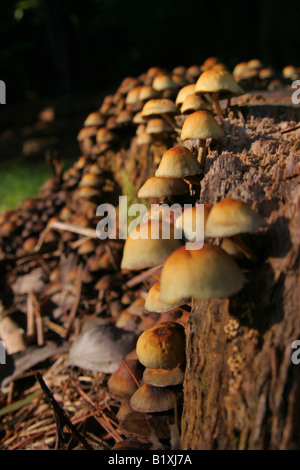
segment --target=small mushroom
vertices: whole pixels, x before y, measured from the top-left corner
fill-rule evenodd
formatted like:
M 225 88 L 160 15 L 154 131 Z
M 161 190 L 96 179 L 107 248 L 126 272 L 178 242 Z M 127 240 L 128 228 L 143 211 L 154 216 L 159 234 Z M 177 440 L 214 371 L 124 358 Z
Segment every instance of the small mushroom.
M 165 222 L 154 220 L 150 220 L 149 222 L 141 224 L 129 234 L 125 242 L 121 264 L 121 269 L 135 270 L 139 270 L 151 267 L 158 266 L 163 263 L 170 253 L 181 245 L 181 240 L 175 238 L 174 226 Z M 152 231 L 157 238 L 152 238 Z M 165 238 L 162 237 L 165 233 Z
M 150 312 L 160 312 L 158 313 L 168 312 L 173 309 L 189 302 L 189 299 L 182 299 L 177 303 L 175 305 L 171 305 L 167 303 L 162 301 L 160 297 L 160 282 L 158 281 L 152 286 L 148 292 L 145 302 L 145 309 Z
M 136 346 L 136 352 L 139 360 L 145 367 L 157 369 L 173 369 L 185 361 L 185 335 L 183 326 L 176 322 L 171 321 L 159 323 L 144 331 L 138 338 Z
M 178 178 L 164 177 L 157 177 L 155 176 L 148 179 L 140 189 L 137 196 L 140 198 L 163 198 L 181 195 L 189 192 L 189 188 L 187 184 L 182 180 Z
M 233 259 L 224 251 L 219 247 L 205 243 L 200 250 L 188 250 L 184 246 L 174 251 L 165 262 L 162 269 L 160 277 L 161 289 L 161 299 L 170 304 L 175 304 L 181 300 L 189 297 L 193 298 L 206 300 L 214 298 L 226 298 L 235 294 L 241 290 L 245 282 L 245 278 L 240 269 Z
M 213 68 L 203 72 L 199 78 L 196 83 L 195 89 L 195 93 L 203 94 L 208 93 L 212 95 L 213 101 L 215 107 L 216 113 L 220 116 L 224 115 L 223 114 L 219 101 L 220 97 L 220 94 L 226 94 L 226 96 L 230 98 L 232 95 L 243 93 L 244 90 L 242 88 L 235 80 L 231 73 L 225 70 L 222 70 Z
M 203 167 L 205 162 L 207 149 L 206 146 L 206 139 L 211 138 L 219 138 L 224 136 L 226 134 L 224 132 L 210 112 L 203 110 L 199 110 L 201 111 L 196 111 L 188 116 L 184 122 L 181 133 L 181 141 L 183 142 L 187 140 L 195 140 L 199 139 L 198 161 Z

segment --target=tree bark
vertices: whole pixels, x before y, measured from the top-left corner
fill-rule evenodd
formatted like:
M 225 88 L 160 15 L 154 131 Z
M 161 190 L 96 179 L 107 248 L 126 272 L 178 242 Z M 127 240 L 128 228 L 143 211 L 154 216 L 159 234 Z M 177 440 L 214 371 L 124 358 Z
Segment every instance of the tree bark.
M 300 219 L 300 159 L 299 130 L 283 133 L 284 129 L 295 127 L 299 121 L 300 110 L 294 107 L 262 105 L 258 106 L 243 106 L 222 123 L 227 136 L 220 144 L 211 145 L 206 162 L 205 175 L 202 183 L 201 202 L 215 203 L 226 197 L 232 197 L 248 203 L 265 218 L 268 225 L 255 233 L 244 235 L 243 239 L 259 258 L 257 263 L 246 260 L 238 261 L 248 281 L 242 291 L 229 299 L 196 300 L 186 330 L 187 342 L 186 346 L 187 364 L 184 385 L 184 400 L 181 441 L 184 449 L 300 449 L 300 366 L 291 361 L 293 341 L 300 338 L 300 275 L 299 271 Z

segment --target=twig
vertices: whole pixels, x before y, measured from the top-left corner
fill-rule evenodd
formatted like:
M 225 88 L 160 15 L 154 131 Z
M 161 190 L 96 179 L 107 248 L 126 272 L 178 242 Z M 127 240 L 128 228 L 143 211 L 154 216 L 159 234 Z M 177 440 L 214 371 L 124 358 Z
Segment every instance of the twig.
M 124 365 L 128 371 L 135 382 L 138 388 L 140 388 L 140 385 L 138 381 L 128 365 L 125 359 L 126 358 L 122 358 L 122 360 L 124 364 Z
M 280 132 L 282 134 L 288 133 L 296 130 L 300 129 L 300 125 L 298 125 L 294 127 Z
M 53 410 L 56 422 L 57 428 L 57 444 L 61 440 L 65 441 L 63 431 L 63 427 L 66 426 L 71 433 L 76 437 L 77 441 L 81 442 L 85 448 L 89 450 L 93 450 L 86 440 L 76 428 L 72 423 L 68 417 L 65 412 L 59 405 L 45 383 L 40 373 L 31 369 L 32 373 L 38 381 L 45 395 L 47 401 L 51 406 Z
M 75 300 L 70 313 L 69 315 L 67 329 L 65 336 L 65 340 L 68 340 L 69 337 L 71 332 L 74 321 L 80 301 L 81 295 L 81 290 L 82 282 L 81 278 L 82 268 L 82 264 L 80 264 L 79 267 L 77 278 L 76 287 L 76 291 Z
M 125 285 L 130 288 L 142 282 L 146 279 L 151 276 L 154 276 L 159 273 L 162 267 L 162 265 L 159 265 L 142 272 L 128 281 Z
M 33 250 L 35 253 L 39 251 L 45 240 L 50 230 L 54 229 L 59 230 L 63 230 L 68 231 L 82 235 L 92 238 L 98 238 L 97 235 L 96 230 L 94 229 L 82 227 L 72 224 L 57 221 L 49 224 L 46 228 L 42 233 L 40 237 L 38 242 Z

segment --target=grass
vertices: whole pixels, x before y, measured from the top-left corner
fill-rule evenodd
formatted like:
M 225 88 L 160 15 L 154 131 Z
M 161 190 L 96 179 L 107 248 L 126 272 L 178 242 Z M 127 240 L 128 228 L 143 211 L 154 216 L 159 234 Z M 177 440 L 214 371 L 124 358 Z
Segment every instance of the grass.
M 19 163 L 9 168 L 1 169 L 0 167 L 0 213 L 6 210 L 15 208 L 22 202 L 28 198 L 38 195 L 39 190 L 42 185 L 48 178 L 52 176 L 50 169 L 46 163 L 42 163 L 33 165 L 23 163 Z

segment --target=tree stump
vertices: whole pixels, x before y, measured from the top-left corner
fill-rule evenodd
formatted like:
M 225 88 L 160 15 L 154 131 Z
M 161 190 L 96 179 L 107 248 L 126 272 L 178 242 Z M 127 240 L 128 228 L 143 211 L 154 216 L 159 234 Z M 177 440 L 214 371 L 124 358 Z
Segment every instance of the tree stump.
M 215 203 L 226 197 L 232 197 L 248 203 L 265 218 L 267 225 L 255 233 L 244 235 L 243 239 L 257 256 L 257 263 L 246 260 L 239 261 L 248 281 L 240 293 L 230 298 L 195 302 L 186 330 L 187 342 L 186 346 L 187 364 L 184 385 L 184 401 L 181 438 L 183 449 L 300 449 L 300 365 L 294 364 L 291 359 L 293 341 L 300 339 L 300 274 L 299 270 L 300 250 L 300 130 L 285 132 L 299 124 L 300 109 L 292 106 L 276 106 L 264 102 L 259 105 L 242 106 L 233 110 L 222 123 L 227 137 L 217 144 L 211 143 L 201 187 L 201 202 Z

